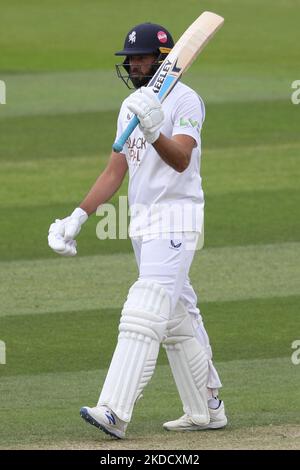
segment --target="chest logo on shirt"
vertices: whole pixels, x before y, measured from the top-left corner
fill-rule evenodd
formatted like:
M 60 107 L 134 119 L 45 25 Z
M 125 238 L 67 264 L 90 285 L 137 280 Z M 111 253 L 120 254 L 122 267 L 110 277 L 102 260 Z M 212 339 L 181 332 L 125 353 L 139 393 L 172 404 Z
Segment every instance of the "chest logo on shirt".
M 142 151 L 146 149 L 146 141 L 144 137 L 140 137 L 136 138 L 129 137 L 127 141 L 129 162 L 135 166 L 139 166 L 141 162 L 141 155 Z

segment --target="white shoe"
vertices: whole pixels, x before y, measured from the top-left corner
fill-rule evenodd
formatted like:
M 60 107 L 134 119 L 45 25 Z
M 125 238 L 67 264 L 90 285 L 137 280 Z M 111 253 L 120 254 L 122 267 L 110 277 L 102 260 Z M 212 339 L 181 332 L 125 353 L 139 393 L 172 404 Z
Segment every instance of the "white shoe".
M 110 408 L 103 406 L 89 408 L 91 407 L 81 407 L 80 412 L 81 417 L 89 423 L 95 426 L 111 436 L 120 439 L 124 438 L 126 429 L 128 423 L 125 422 L 118 418 L 116 414 L 110 410 Z
M 206 425 L 196 425 L 193 421 L 191 416 L 185 415 L 176 420 L 167 422 L 163 424 L 164 429 L 171 431 L 192 431 L 212 429 L 219 429 L 225 427 L 227 424 L 227 418 L 225 414 L 225 410 L 223 401 L 220 401 L 219 407 L 216 409 L 209 408 L 210 422 Z

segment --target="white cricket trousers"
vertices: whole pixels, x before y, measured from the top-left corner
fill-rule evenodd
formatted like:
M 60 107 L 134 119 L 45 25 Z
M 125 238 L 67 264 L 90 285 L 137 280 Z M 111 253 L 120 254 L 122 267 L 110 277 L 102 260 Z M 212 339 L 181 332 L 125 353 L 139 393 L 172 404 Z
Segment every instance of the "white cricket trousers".
M 197 306 L 197 297 L 189 279 L 189 272 L 195 253 L 199 234 L 195 232 L 175 233 L 156 235 L 147 235 L 131 239 L 139 271 L 139 280 L 150 280 L 155 281 L 162 285 L 169 294 L 173 312 L 178 301 L 182 301 L 187 308 L 192 317 L 197 333 L 197 338 L 208 354 L 209 368 L 209 373 L 207 387 L 213 390 L 213 394 L 217 396 L 217 390 L 222 386 L 217 372 L 212 362 L 212 353 L 208 336 L 204 326 L 200 312 Z

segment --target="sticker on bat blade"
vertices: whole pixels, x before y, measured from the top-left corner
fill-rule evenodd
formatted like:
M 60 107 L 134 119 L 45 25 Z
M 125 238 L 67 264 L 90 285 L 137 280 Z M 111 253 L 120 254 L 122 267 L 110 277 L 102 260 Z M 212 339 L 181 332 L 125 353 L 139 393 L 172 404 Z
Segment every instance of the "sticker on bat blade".
M 177 67 L 178 58 L 177 60 L 176 58 L 176 61 L 172 69 L 172 72 L 176 72 L 174 73 L 178 74 L 180 73 L 182 69 L 181 67 Z
M 173 62 L 168 60 L 166 62 L 163 66 L 155 80 L 154 83 L 151 83 L 147 86 L 152 86 L 155 93 L 159 93 L 159 96 L 164 95 L 165 91 L 169 89 L 171 84 L 177 79 L 182 69 L 178 67 L 177 66 L 177 58 L 176 60 L 173 66 L 172 67 Z M 169 73 L 174 74 L 170 80 L 167 76 Z M 162 87 L 164 89 L 164 92 L 161 91 Z
M 169 60 L 167 60 L 163 65 L 157 77 L 155 77 L 155 80 L 153 84 L 153 91 L 156 93 L 158 93 L 169 71 L 172 64 L 173 63 Z M 153 83 L 149 84 L 152 85 L 152 84 Z
M 177 81 L 177 77 L 175 76 L 169 75 L 165 80 L 160 89 L 158 95 L 160 99 L 161 100 L 166 97 L 168 93 L 172 90 L 173 86 L 176 82 Z

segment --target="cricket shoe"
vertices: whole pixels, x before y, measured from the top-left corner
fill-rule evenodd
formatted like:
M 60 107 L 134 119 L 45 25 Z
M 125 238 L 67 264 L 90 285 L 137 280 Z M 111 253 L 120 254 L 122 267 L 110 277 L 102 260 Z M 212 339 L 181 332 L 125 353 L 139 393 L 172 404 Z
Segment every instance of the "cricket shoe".
M 198 425 L 193 422 L 192 417 L 185 415 L 176 420 L 167 422 L 163 424 L 164 429 L 171 431 L 193 431 L 213 429 L 219 429 L 225 427 L 227 424 L 227 418 L 225 414 L 225 409 L 223 401 L 220 400 L 219 405 L 217 409 L 207 408 L 209 409 L 210 419 L 209 423 L 205 425 Z
M 113 437 L 120 439 L 124 438 L 126 429 L 128 423 L 125 422 L 118 418 L 116 414 L 110 410 L 111 409 L 103 405 L 98 407 L 82 407 L 80 410 L 80 414 L 83 419 L 89 423 L 95 426 L 107 434 Z

